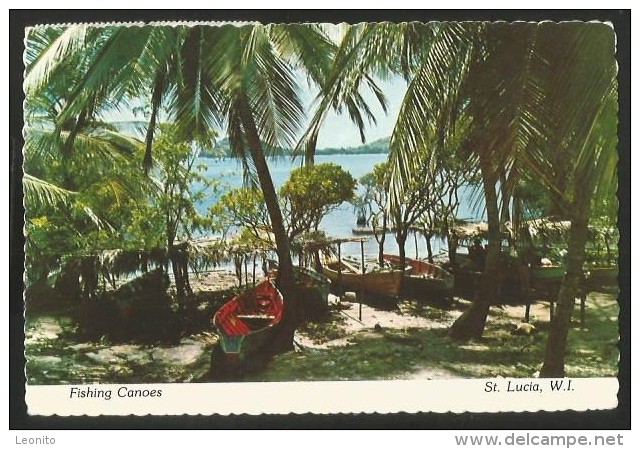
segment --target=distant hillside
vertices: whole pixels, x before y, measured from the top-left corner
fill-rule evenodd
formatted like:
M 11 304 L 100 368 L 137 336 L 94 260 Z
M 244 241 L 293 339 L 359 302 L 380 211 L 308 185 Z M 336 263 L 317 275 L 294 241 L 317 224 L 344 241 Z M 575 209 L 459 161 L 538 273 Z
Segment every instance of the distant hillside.
M 317 150 L 316 154 L 373 154 L 388 153 L 390 140 L 390 137 L 384 137 L 375 141 L 355 147 L 327 148 Z
M 231 153 L 229 143 L 228 136 L 215 143 L 215 147 L 211 150 L 201 149 L 198 155 L 199 157 L 212 158 L 225 157 L 229 157 L 230 153 Z
M 207 157 L 211 158 L 224 157 L 231 157 L 231 150 L 228 137 L 224 137 L 215 143 L 215 147 L 209 151 L 205 149 L 200 149 L 199 157 Z M 282 155 L 288 153 L 288 151 L 281 148 L 277 148 L 274 153 Z
M 384 154 L 388 152 L 390 137 L 385 137 L 366 144 L 355 147 L 323 148 L 317 150 L 316 154 L 320 155 L 341 154 Z M 199 157 L 229 157 L 231 152 L 228 138 L 226 137 L 216 142 L 215 150 L 211 151 L 201 150 Z M 290 151 L 283 149 L 278 149 L 279 154 L 286 154 Z
M 385 154 L 389 152 L 389 142 L 392 137 L 384 137 L 375 141 L 355 147 L 327 148 L 320 148 L 315 153 L 321 155 L 334 154 Z M 229 138 L 226 137 L 216 142 L 216 146 L 212 151 L 200 150 L 200 157 L 231 157 L 231 149 L 229 145 Z M 286 155 L 289 151 L 282 148 L 278 148 L 275 154 Z
M 360 146 L 335 148 L 333 147 L 316 149 L 316 154 L 322 155 L 341 154 L 383 154 L 388 153 L 390 137 L 385 137 Z M 143 140 L 145 137 L 148 124 L 147 121 L 135 120 L 129 121 L 120 121 L 108 122 L 120 132 L 127 135 Z M 224 137 L 216 142 L 214 149 L 210 150 L 201 149 L 199 155 L 201 157 L 215 158 L 222 157 L 231 157 L 231 151 L 228 137 Z M 274 153 L 284 155 L 288 154 L 290 150 L 279 148 Z

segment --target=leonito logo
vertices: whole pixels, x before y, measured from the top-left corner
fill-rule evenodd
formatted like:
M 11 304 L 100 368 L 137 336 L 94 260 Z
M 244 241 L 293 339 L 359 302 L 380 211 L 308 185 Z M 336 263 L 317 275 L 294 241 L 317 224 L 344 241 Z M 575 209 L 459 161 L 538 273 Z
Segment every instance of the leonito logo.
M 29 438 L 25 437 L 19 438 L 16 434 L 16 445 L 51 445 L 55 444 L 55 438 L 46 436 L 40 437 L 31 437 Z

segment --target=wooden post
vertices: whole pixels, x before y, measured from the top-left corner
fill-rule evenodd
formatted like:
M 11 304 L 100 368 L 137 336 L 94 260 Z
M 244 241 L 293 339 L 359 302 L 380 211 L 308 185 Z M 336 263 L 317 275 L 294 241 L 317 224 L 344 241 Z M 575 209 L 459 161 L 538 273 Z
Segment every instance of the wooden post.
M 253 258 L 253 265 L 252 276 L 253 286 L 255 286 L 256 282 L 256 259 L 257 255 L 258 254 L 254 253 Z
M 343 291 L 342 286 L 342 270 L 341 265 L 342 267 L 341 260 L 341 242 L 338 242 L 338 280 L 339 288 L 341 292 Z
M 525 310 L 525 314 L 524 321 L 528 323 L 530 319 L 530 307 L 531 305 L 529 301 L 527 301 Z
M 245 279 L 245 285 L 248 286 L 248 256 L 246 255 L 243 256 L 244 260 Z
M 365 271 L 364 252 L 364 240 L 360 240 L 361 248 L 361 266 L 363 278 L 360 284 L 361 285 L 361 289 L 359 297 L 359 319 L 361 322 L 362 318 L 362 295 L 364 294 L 363 290 L 364 276 Z
M 418 243 L 417 234 L 417 230 L 414 230 L 414 234 L 415 252 L 415 258 L 417 261 L 419 257 L 418 254 Z
M 583 329 L 585 325 L 586 315 L 586 294 L 581 294 L 580 299 L 580 328 Z

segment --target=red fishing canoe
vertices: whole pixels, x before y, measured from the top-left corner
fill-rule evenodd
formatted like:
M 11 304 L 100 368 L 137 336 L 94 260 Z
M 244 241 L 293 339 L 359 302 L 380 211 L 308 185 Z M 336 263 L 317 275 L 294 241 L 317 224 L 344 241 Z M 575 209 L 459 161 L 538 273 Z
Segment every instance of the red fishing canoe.
M 266 280 L 256 286 L 237 295 L 222 306 L 215 314 L 212 321 L 217 330 L 220 337 L 220 348 L 228 357 L 243 360 L 250 355 L 261 351 L 271 340 L 282 317 L 283 307 L 283 299 L 281 294 L 270 280 Z

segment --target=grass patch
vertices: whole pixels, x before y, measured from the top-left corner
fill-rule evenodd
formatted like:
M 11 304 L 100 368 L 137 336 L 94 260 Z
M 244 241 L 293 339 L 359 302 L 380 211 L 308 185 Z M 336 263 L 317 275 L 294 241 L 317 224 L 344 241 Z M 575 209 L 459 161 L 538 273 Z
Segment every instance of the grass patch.
M 346 317 L 336 310 L 329 310 L 321 319 L 313 321 L 308 321 L 302 324 L 298 329 L 299 332 L 307 337 L 317 344 L 322 344 L 332 340 L 341 338 L 347 335 L 346 330 L 342 326 L 346 320 Z
M 510 310 L 492 307 L 482 340 L 462 343 L 447 338 L 448 326 L 459 312 L 411 302 L 400 302 L 400 313 L 428 318 L 438 325 L 431 328 L 418 328 L 363 330 L 348 337 L 349 345 L 281 354 L 270 360 L 265 369 L 245 375 L 245 381 L 350 380 L 403 379 L 418 375 L 422 378 L 447 376 L 465 378 L 502 377 L 531 377 L 541 368 L 549 329 L 548 321 L 536 322 L 537 332 L 530 335 L 513 335 L 512 330 L 520 318 L 515 316 L 525 309 Z M 186 333 L 177 344 L 126 342 L 115 343 L 105 338 L 95 341 L 79 340 L 72 320 L 68 317 L 46 314 L 35 316 L 31 313 L 26 320 L 25 333 L 28 384 L 181 382 L 200 381 L 208 369 L 210 353 L 216 338 L 209 332 Z M 596 293 L 588 296 L 585 329 L 579 327 L 579 307 L 575 308 L 566 354 L 566 371 L 568 377 L 613 377 L 618 373 L 618 307 L 615 294 Z M 346 317 L 334 309 L 319 321 L 307 323 L 298 330 L 319 344 L 347 336 Z
M 211 349 L 217 338 L 208 332 L 202 332 L 185 337 L 176 346 L 163 343 L 143 344 L 132 342 L 116 344 L 103 337 L 97 341 L 78 340 L 72 320 L 68 318 L 48 315 L 40 315 L 26 319 L 25 332 L 26 377 L 29 384 L 38 385 L 80 383 L 141 383 L 164 382 L 186 382 L 195 381 L 208 372 Z
M 518 320 L 508 316 L 503 310 L 497 309 L 488 319 L 483 340 L 461 343 L 453 341 L 447 337 L 447 329 L 428 329 L 412 328 L 399 330 L 385 329 L 378 332 L 366 331 L 359 332 L 349 339 L 352 345 L 321 350 L 285 353 L 275 357 L 262 372 L 252 374 L 244 380 L 253 381 L 365 380 L 408 378 L 417 372 L 447 372 L 453 377 L 472 378 L 495 377 L 533 377 L 539 370 L 543 362 L 549 327 L 548 322 L 537 322 L 537 332 L 530 335 L 515 335 L 511 333 L 513 326 Z M 609 377 L 617 375 L 618 351 L 618 329 L 617 324 L 618 306 L 613 297 L 600 295 L 590 298 L 586 312 L 586 325 L 584 329 L 579 328 L 579 314 L 576 308 L 572 327 L 570 331 L 566 361 L 567 377 Z

